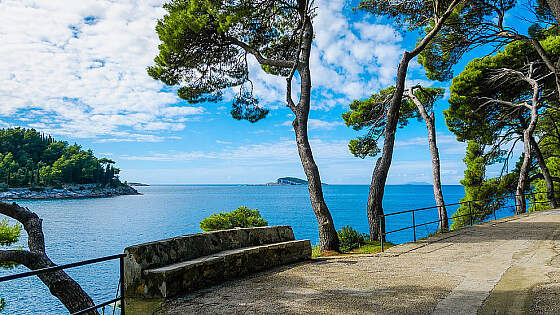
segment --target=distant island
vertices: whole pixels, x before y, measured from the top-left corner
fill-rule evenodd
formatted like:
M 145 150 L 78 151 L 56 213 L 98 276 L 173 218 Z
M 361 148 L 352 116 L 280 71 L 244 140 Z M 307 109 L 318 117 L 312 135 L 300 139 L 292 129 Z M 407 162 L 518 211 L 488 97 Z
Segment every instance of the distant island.
M 151 186 L 148 184 L 133 182 L 128 182 L 127 184 L 130 186 L 136 186 L 140 187 L 147 186 Z
M 16 128 L 0 129 L 0 199 L 36 199 L 101 197 L 139 194 L 135 189 L 120 181 L 119 177 L 120 169 L 115 167 L 115 161 L 105 158 L 99 158 L 95 157 L 92 150 L 85 150 L 78 144 L 69 145 L 68 142 L 56 140 L 50 136 L 38 132 L 34 129 Z
M 283 178 L 278 178 L 276 182 L 271 182 L 264 185 L 308 185 L 308 181 L 301 179 L 293 177 L 281 177 Z M 322 185 L 326 185 L 328 184 L 322 183 Z

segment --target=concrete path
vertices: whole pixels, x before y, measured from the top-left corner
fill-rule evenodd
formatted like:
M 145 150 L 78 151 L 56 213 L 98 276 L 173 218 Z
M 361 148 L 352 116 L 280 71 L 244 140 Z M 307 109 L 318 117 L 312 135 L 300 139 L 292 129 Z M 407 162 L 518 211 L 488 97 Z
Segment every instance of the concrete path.
M 315 259 L 310 262 L 288 266 L 227 283 L 165 302 L 156 313 L 172 315 L 179 314 L 423 314 L 560 314 L 560 209 L 499 220 L 441 235 L 417 242 L 394 247 L 382 254 L 365 256 L 361 255 Z

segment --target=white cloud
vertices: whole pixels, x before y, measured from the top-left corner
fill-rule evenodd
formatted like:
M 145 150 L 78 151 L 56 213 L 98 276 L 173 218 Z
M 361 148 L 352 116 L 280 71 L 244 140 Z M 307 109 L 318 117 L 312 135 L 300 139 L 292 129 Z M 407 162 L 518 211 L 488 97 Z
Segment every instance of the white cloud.
M 3 83 L 0 87 L 1 108 L 0 115 L 21 118 L 24 125 L 38 127 L 50 133 L 75 137 L 94 137 L 103 136 L 103 141 L 133 141 L 139 132 L 153 141 L 159 141 L 162 135 L 149 135 L 167 130 L 176 131 L 185 128 L 183 116 L 204 114 L 200 107 L 174 106 L 179 101 L 174 91 L 162 92 L 163 85 L 149 77 L 146 72 L 146 67 L 157 53 L 158 40 L 154 30 L 156 19 L 163 15 L 162 0 L 127 1 L 91 0 L 76 1 L 16 0 L 0 1 L 0 56 L 0 71 Z M 26 124 L 32 118 L 40 123 Z
M 285 174 L 304 177 L 295 141 L 290 139 L 280 141 L 238 146 L 229 146 L 219 150 L 207 152 L 198 151 L 184 152 L 171 151 L 163 153 L 159 152 L 150 152 L 145 155 L 122 155 L 118 158 L 125 160 L 131 160 L 160 162 L 159 166 L 154 164 L 152 169 L 165 171 L 166 164 L 172 162 L 175 168 L 186 167 L 199 174 L 213 174 L 208 177 L 196 179 L 189 183 L 208 183 L 208 178 L 213 179 L 217 183 L 264 183 Z M 369 184 L 376 158 L 359 159 L 352 156 L 347 148 L 347 141 L 341 140 L 326 141 L 314 139 L 310 141 L 314 156 L 320 170 L 323 180 L 328 183 L 349 184 Z M 388 176 L 388 184 L 401 184 L 413 181 L 421 181 L 432 182 L 431 161 L 427 149 L 411 148 L 417 158 L 413 160 L 400 159 L 400 154 L 396 154 Z M 441 164 L 442 180 L 444 184 L 457 184 L 463 175 L 464 165 L 461 160 L 442 156 Z M 166 174 L 165 181 L 159 183 L 168 183 L 173 182 L 184 183 L 184 177 L 172 173 Z M 235 176 L 231 179 L 224 178 L 225 174 L 229 175 L 236 174 L 237 170 L 241 170 L 242 177 Z M 134 177 L 139 179 L 143 177 Z

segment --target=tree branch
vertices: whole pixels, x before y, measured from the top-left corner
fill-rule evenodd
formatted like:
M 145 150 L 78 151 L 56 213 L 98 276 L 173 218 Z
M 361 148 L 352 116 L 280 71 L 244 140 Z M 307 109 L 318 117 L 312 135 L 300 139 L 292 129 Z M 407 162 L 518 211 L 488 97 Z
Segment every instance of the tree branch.
M 294 66 L 294 62 L 292 61 L 285 60 L 269 59 L 264 57 L 258 50 L 239 40 L 233 37 L 227 37 L 228 40 L 235 45 L 236 45 L 243 49 L 247 52 L 253 55 L 261 65 L 265 65 L 278 67 L 285 68 L 290 68 Z

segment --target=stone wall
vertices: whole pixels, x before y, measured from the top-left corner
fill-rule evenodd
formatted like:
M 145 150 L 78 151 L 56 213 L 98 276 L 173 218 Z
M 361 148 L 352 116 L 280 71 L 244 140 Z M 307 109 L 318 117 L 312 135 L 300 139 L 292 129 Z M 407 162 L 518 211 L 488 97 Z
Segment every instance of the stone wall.
M 311 246 L 309 241 L 295 241 L 294 235 L 290 226 L 272 226 L 270 227 L 241 228 L 188 235 L 137 245 L 126 248 L 125 269 L 125 295 L 152 297 L 165 296 L 211 284 L 220 279 L 230 279 L 251 272 L 264 269 L 268 266 L 273 266 L 311 258 Z M 166 266 L 195 260 L 201 257 L 207 257 L 194 263 L 184 264 L 170 271 Z M 279 246 L 270 246 L 266 244 L 276 244 Z M 219 275 L 213 278 L 212 274 Z

